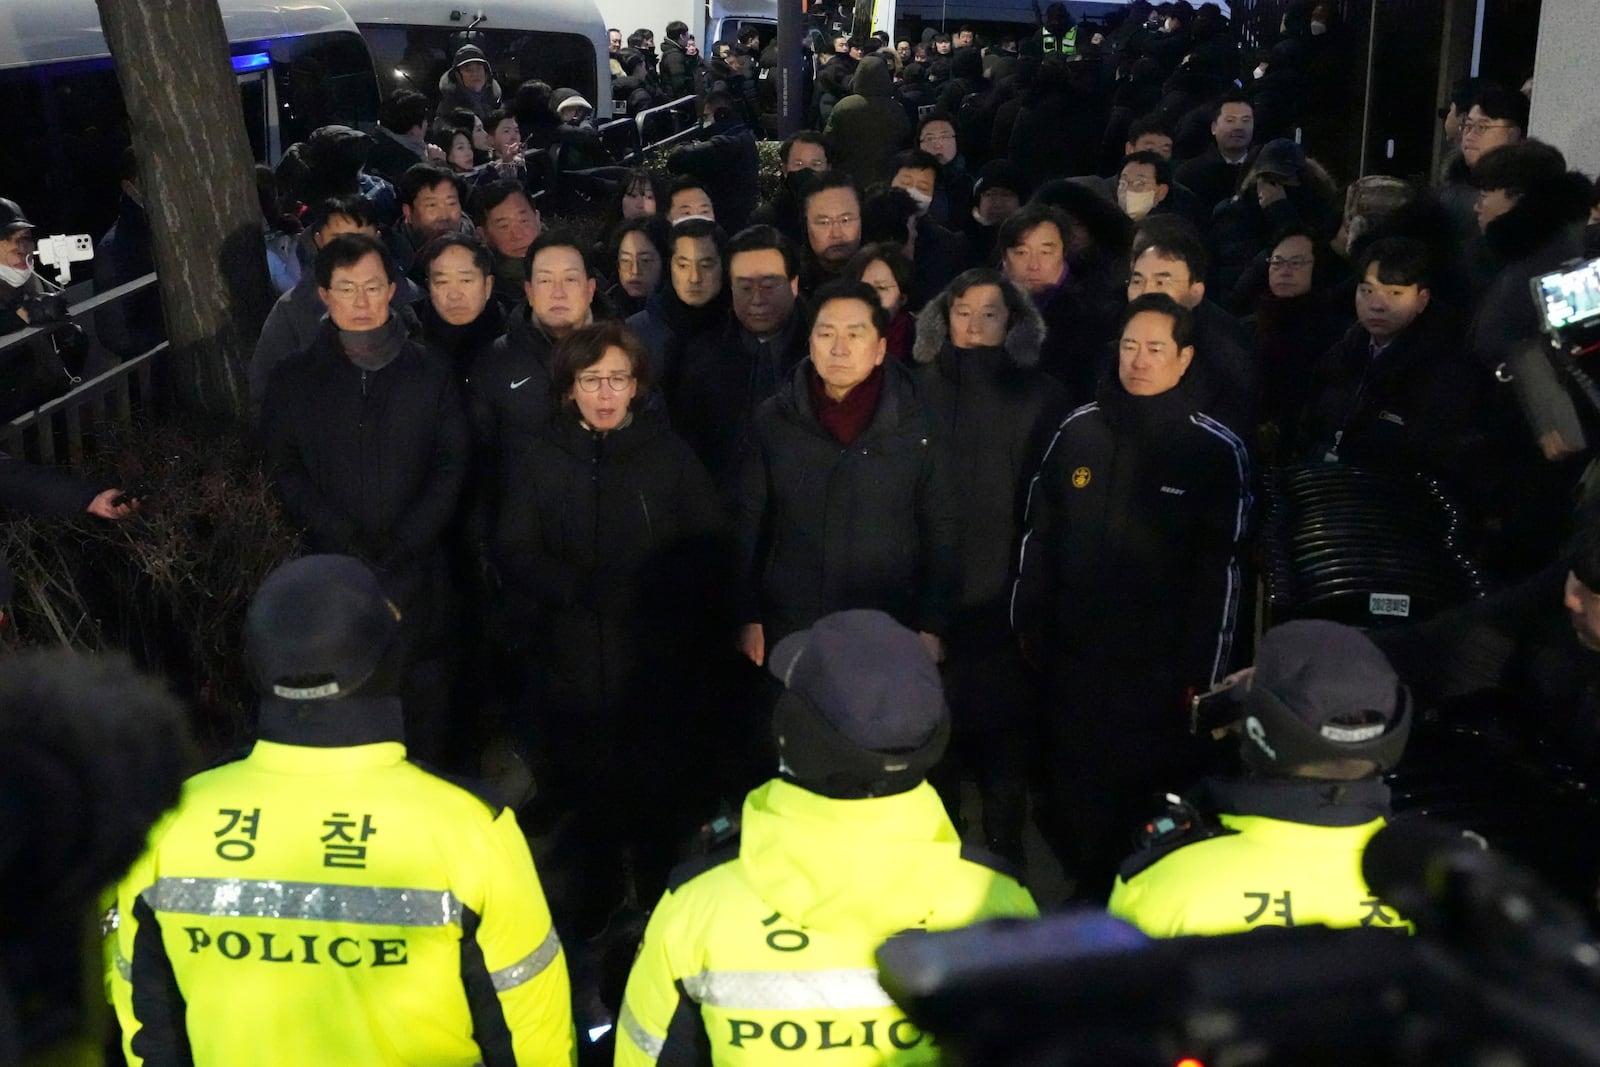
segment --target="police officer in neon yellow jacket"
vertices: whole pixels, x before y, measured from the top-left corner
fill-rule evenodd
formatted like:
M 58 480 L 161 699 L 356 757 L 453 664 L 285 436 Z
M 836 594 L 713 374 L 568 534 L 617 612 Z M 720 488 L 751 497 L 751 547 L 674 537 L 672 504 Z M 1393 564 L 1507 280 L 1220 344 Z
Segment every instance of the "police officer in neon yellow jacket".
M 1306 620 L 1279 625 L 1264 636 L 1255 668 L 1239 677 L 1226 696 L 1236 701 L 1241 754 L 1249 773 L 1244 779 L 1205 781 L 1195 804 L 1182 803 L 1147 827 L 1146 847 L 1123 864 L 1107 909 L 1155 936 L 1234 933 L 1269 926 L 1322 925 L 1410 930 L 1407 922 L 1369 889 L 1361 873 L 1362 850 L 1390 816 L 1389 791 L 1379 776 L 1399 761 L 1410 727 L 1410 697 L 1383 654 L 1360 630 L 1330 622 Z
M 1033 899 L 1018 883 L 965 851 L 937 795 L 923 778 L 948 743 L 949 721 L 936 666 L 916 635 L 879 611 L 837 612 L 779 643 L 767 663 L 788 687 L 773 712 L 781 775 L 748 794 L 737 855 L 714 856 L 694 869 L 681 869 L 653 914 L 629 978 L 618 1026 L 616 1062 L 620 1067 L 654 1064 L 785 1064 L 812 1058 L 842 1067 L 938 1063 L 938 1050 L 896 1008 L 877 983 L 874 952 L 887 939 L 903 932 L 953 928 L 990 917 L 1036 915 Z
M 525 841 L 511 812 L 407 761 L 394 682 L 398 615 L 365 565 L 347 556 L 311 556 L 283 565 L 266 579 L 250 606 L 246 622 L 248 658 L 263 688 L 258 741 L 246 758 L 190 778 L 178 807 L 152 833 L 148 850 L 119 886 L 111 984 L 131 1063 L 211 1065 L 532 1065 L 571 1064 L 575 1056 L 567 966 Z

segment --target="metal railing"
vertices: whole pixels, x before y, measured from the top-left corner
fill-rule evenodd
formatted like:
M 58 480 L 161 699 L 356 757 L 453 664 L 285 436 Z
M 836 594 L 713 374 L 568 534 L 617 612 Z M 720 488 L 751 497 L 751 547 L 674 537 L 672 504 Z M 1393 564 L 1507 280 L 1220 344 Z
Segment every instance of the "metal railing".
M 155 398 L 154 379 L 156 364 L 169 349 L 164 340 L 147 351 L 117 364 L 76 384 L 73 388 L 0 426 L 0 442 L 11 456 L 34 458 L 43 463 L 67 462 L 80 464 L 99 426 L 126 426 L 135 412 L 150 405 Z M 152 273 L 70 306 L 73 318 L 81 324 L 90 321 L 94 313 L 126 302 L 155 287 L 156 275 Z M 17 358 L 25 348 L 48 349 L 52 344 L 49 325 L 29 328 L 0 338 L 0 361 Z
M 640 162 L 652 154 L 692 138 L 698 130 L 698 96 L 689 94 L 664 104 L 643 110 L 634 115 L 614 120 L 597 128 L 602 140 L 622 163 Z M 649 139 L 652 132 L 658 133 L 664 124 L 670 127 L 670 132 L 653 140 Z

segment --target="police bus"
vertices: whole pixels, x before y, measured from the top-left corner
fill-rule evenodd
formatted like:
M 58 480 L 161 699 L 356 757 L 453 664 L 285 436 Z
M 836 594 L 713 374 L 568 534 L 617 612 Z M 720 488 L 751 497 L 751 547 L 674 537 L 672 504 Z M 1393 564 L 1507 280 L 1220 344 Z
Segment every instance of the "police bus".
M 131 142 L 128 117 L 93 0 L 8 0 L 0 9 L 0 144 L 0 195 L 19 201 L 42 233 L 103 233 L 115 219 L 118 202 L 118 159 Z M 377 119 L 378 89 L 370 54 L 349 16 L 334 0 L 219 0 L 250 144 L 258 162 L 275 163 L 285 148 L 324 124 L 341 123 L 370 129 Z

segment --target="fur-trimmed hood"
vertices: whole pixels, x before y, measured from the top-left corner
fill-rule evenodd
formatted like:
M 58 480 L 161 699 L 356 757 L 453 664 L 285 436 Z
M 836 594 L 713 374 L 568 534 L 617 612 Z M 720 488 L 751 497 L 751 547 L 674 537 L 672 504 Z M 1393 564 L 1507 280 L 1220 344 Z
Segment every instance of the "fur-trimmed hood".
M 1044 319 L 1031 298 L 1011 281 L 1005 280 L 1002 285 L 1013 292 L 1007 301 L 1008 307 L 1025 309 L 1020 315 L 1014 314 L 1004 339 L 1003 348 L 1017 367 L 1030 368 L 1038 366 L 1046 331 Z M 912 354 L 914 362 L 919 364 L 933 364 L 949 338 L 948 313 L 952 301 L 951 292 L 948 287 L 917 313 L 916 336 Z
M 1502 262 L 1509 263 L 1525 258 L 1555 240 L 1566 228 L 1586 224 L 1593 195 L 1593 186 L 1581 173 L 1569 173 L 1533 183 L 1506 214 L 1492 221 L 1485 230 L 1485 238 L 1490 248 Z

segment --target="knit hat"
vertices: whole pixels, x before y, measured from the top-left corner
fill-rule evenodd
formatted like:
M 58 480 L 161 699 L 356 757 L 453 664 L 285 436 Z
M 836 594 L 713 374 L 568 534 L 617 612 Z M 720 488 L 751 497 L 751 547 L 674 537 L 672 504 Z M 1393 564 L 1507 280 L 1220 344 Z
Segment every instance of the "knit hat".
M 787 687 L 775 708 L 773 726 L 783 773 L 808 789 L 834 798 L 852 799 L 901 793 L 916 786 L 944 753 L 951 726 L 937 666 L 917 635 L 880 610 L 850 610 L 825 616 L 807 630 L 785 637 L 772 651 L 767 666 Z
M 1297 620 L 1276 627 L 1264 634 L 1244 704 L 1241 745 L 1244 761 L 1258 772 L 1281 775 L 1311 763 L 1342 759 L 1373 760 L 1380 772 L 1392 768 L 1400 759 L 1410 728 L 1410 695 L 1381 650 L 1357 628 L 1322 620 Z
M 356 558 L 338 555 L 310 555 L 282 565 L 266 577 L 248 608 L 245 626 L 246 650 L 258 684 L 265 695 L 288 701 L 317 701 L 351 696 L 373 677 L 399 630 L 399 613 L 385 595 L 373 573 Z

